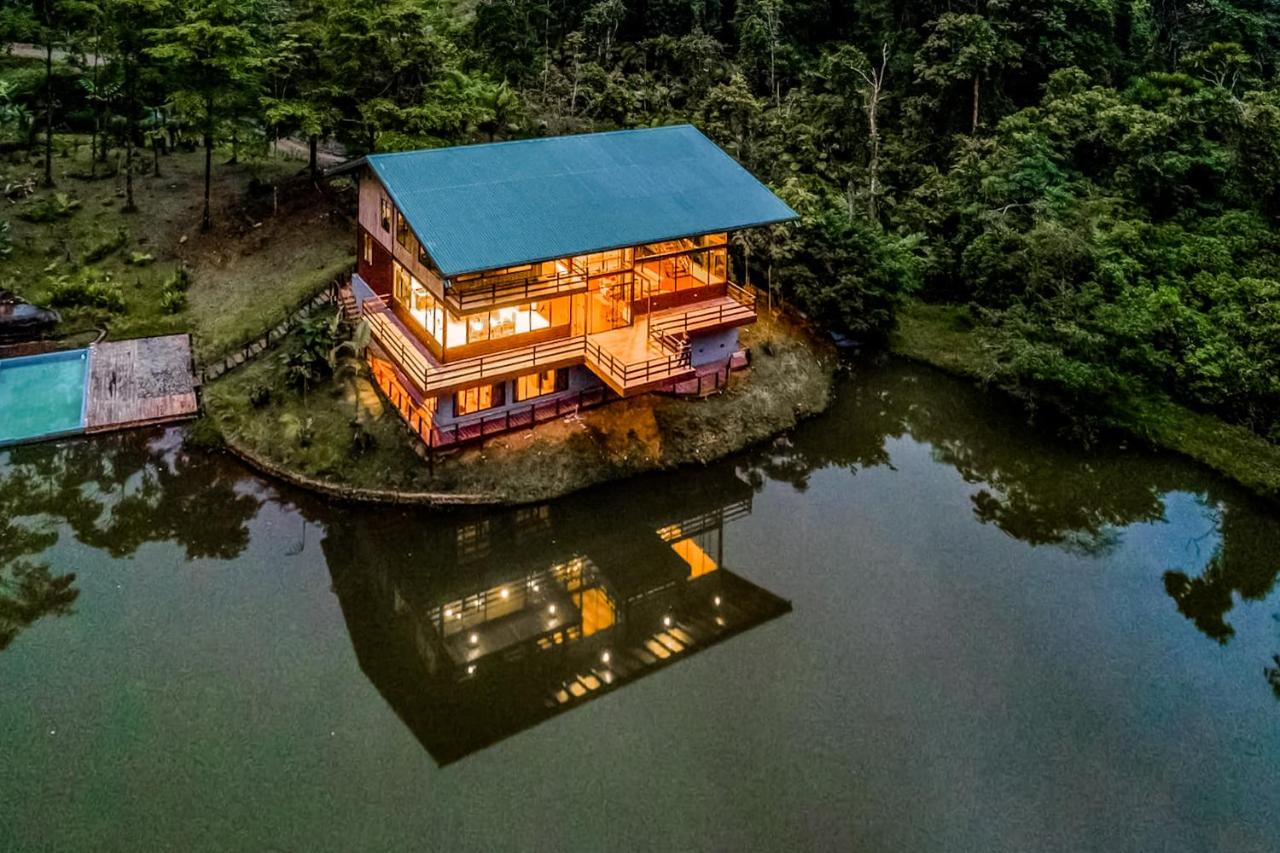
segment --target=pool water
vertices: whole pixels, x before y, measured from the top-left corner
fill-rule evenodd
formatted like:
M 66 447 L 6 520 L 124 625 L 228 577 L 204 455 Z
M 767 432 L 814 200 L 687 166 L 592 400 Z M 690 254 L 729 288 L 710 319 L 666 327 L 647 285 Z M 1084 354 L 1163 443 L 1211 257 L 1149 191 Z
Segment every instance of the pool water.
M 80 432 L 84 423 L 84 405 L 89 351 L 83 349 L 0 360 L 0 446 Z

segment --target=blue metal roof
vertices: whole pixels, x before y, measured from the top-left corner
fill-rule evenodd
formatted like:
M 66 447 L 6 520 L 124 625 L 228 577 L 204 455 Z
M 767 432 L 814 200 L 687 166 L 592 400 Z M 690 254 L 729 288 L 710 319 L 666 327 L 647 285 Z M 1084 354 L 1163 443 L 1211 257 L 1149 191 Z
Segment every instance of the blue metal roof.
M 678 126 L 588 134 L 373 155 L 366 159 L 445 276 L 720 231 L 734 230 L 794 219 L 797 214 L 693 126 Z

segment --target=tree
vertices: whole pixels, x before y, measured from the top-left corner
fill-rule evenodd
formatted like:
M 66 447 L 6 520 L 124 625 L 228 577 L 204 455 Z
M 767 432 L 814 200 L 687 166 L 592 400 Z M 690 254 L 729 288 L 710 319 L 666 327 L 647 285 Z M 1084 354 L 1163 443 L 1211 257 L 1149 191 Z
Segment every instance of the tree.
M 170 26 L 149 31 L 155 44 L 148 53 L 157 60 L 168 64 L 175 74 L 177 85 L 173 98 L 183 111 L 199 114 L 205 155 L 203 209 L 201 227 L 205 232 L 212 227 L 211 197 L 212 161 L 218 125 L 234 101 L 256 91 L 259 81 L 260 45 L 253 33 L 262 16 L 258 0 L 195 0 L 187 5 L 178 19 Z
M 77 28 L 98 14 L 98 6 L 89 0 L 31 0 L 30 5 L 18 7 L 19 31 L 24 31 L 33 41 L 44 49 L 44 117 L 45 133 L 43 185 L 49 188 L 55 185 L 52 170 L 52 156 L 56 101 L 54 90 L 54 54 L 61 47 L 69 45 Z
M 340 89 L 325 49 L 326 26 L 323 4 L 302 0 L 286 5 L 284 19 L 277 22 L 279 33 L 272 41 L 273 48 L 264 61 L 267 96 L 264 100 L 264 119 L 277 130 L 302 135 L 308 142 L 308 168 L 312 181 L 319 180 L 318 145 L 320 138 L 331 132 L 341 117 L 335 105 Z
M 984 77 L 1015 62 L 1021 54 L 1021 48 L 1009 38 L 1006 27 L 981 15 L 947 12 L 929 25 L 929 35 L 917 55 L 916 73 L 919 80 L 942 91 L 958 81 L 968 81 L 971 88 L 971 133 L 976 134 L 981 120 L 981 90 Z
M 762 51 L 767 53 L 769 97 L 774 100 L 775 106 L 781 106 L 781 92 L 777 76 L 777 60 L 781 42 L 783 5 L 782 0 L 746 0 L 738 5 L 737 26 L 741 48 L 739 56 L 748 57 L 757 52 Z
M 126 212 L 137 210 L 134 195 L 134 148 L 137 143 L 140 106 L 138 95 L 139 80 L 144 67 L 151 62 L 152 35 L 157 24 L 162 24 L 170 10 L 167 0 L 105 0 L 105 21 L 111 32 L 111 44 L 122 73 L 121 91 L 124 97 L 123 111 L 126 123 L 125 138 Z

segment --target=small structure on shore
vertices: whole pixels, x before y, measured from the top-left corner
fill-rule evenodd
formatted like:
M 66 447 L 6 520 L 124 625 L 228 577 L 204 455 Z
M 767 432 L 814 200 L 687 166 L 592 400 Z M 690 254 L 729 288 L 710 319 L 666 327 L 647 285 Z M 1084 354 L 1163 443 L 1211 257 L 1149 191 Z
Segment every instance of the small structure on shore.
M 184 334 L 91 344 L 87 349 L 55 350 L 33 355 L 0 359 L 0 446 L 166 423 L 195 417 L 199 409 L 189 336 Z
M 62 320 L 57 311 L 38 307 L 28 303 L 8 290 L 0 289 L 0 344 L 15 343 L 37 339 L 51 331 Z
M 747 363 L 738 346 L 738 329 L 756 321 L 754 294 L 731 281 L 727 251 L 731 232 L 795 219 L 795 212 L 692 126 L 686 125 L 366 156 L 350 166 L 360 171 L 358 261 L 347 306 L 368 322 L 373 336 L 368 359 L 377 383 L 428 447 L 444 446 L 544 421 L 606 400 L 648 392 L 702 393 L 721 384 L 731 368 Z

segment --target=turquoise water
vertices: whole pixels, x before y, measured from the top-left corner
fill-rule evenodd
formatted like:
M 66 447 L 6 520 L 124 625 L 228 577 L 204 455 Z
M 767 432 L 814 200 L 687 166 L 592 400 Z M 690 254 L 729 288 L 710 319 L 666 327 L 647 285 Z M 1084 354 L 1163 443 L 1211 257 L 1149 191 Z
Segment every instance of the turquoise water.
M 87 350 L 70 351 L 0 360 L 0 445 L 22 442 L 80 431 L 82 427 L 87 367 Z

